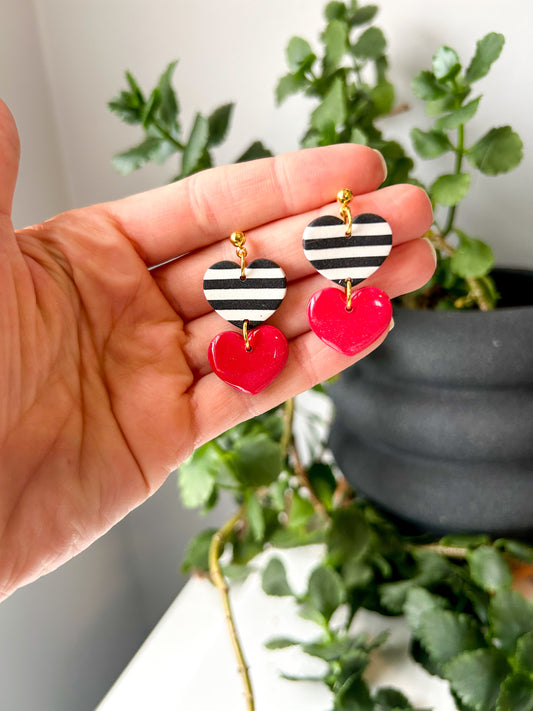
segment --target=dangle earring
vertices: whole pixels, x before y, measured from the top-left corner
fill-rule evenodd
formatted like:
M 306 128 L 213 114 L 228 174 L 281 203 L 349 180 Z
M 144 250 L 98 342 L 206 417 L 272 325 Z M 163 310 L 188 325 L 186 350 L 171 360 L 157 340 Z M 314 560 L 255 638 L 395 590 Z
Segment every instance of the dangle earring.
M 351 356 L 365 349 L 387 330 L 392 318 L 392 305 L 386 293 L 375 287 L 354 288 L 378 269 L 390 253 L 392 246 L 392 231 L 390 226 L 380 215 L 365 213 L 352 218 L 349 203 L 353 196 L 350 190 L 345 189 L 338 192 L 337 199 L 341 206 L 340 217 L 329 215 L 317 218 L 306 227 L 303 237 L 303 248 L 306 257 L 319 273 L 343 287 L 345 291 L 335 288 L 327 288 L 313 294 L 308 305 L 308 317 L 311 328 L 322 341 L 343 354 Z
M 213 309 L 230 323 L 242 330 L 242 334 L 234 331 L 226 331 L 218 334 L 209 344 L 208 357 L 211 368 L 219 378 L 236 389 L 251 394 L 256 394 L 265 388 L 281 373 L 288 356 L 288 343 L 281 331 L 270 325 L 260 325 L 274 313 L 280 305 L 286 293 L 286 276 L 279 265 L 267 259 L 256 259 L 246 266 L 245 234 L 236 231 L 230 238 L 240 260 L 240 265 L 230 261 L 221 261 L 214 264 L 206 271 L 203 283 L 205 297 Z

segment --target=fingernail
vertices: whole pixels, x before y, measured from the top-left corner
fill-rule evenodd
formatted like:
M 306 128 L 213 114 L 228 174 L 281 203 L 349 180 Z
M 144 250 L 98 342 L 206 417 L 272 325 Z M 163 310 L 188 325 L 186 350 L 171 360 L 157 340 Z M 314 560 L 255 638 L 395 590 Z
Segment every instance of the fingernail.
M 433 244 L 429 238 L 425 237 L 423 238 L 422 238 L 429 246 L 434 259 L 434 264 L 436 267 L 437 263 L 437 253 L 435 248 Z
M 391 318 L 391 319 L 387 333 L 390 333 L 394 328 L 395 327 L 395 323 L 394 318 Z
M 386 178 L 388 173 L 387 165 L 385 160 L 382 154 L 379 150 L 375 149 L 371 149 L 378 155 L 382 164 L 384 177 L 383 178 L 383 182 Z

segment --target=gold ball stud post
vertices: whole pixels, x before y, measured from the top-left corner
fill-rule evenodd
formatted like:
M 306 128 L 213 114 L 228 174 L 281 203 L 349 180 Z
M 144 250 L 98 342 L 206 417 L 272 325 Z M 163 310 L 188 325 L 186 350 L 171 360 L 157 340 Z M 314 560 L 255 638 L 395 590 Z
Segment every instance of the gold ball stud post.
M 233 232 L 230 237 L 230 241 L 235 247 L 240 248 L 245 244 L 246 240 L 244 233 L 240 232 Z
M 347 205 L 352 199 L 353 197 L 353 193 L 348 189 L 341 189 L 337 194 L 337 201 L 343 205 Z

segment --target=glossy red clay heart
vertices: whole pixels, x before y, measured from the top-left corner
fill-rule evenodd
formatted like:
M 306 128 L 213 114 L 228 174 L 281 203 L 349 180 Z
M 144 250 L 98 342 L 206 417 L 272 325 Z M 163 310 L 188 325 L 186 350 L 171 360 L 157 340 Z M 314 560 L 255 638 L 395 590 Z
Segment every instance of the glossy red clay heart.
M 352 308 L 349 312 L 346 308 L 346 297 L 344 292 L 338 289 L 330 288 L 316 292 L 310 299 L 308 307 L 308 317 L 311 328 L 323 342 L 345 355 L 353 356 L 368 347 L 388 329 L 392 316 L 392 305 L 386 293 L 374 287 L 364 287 L 352 293 Z
M 251 351 L 246 351 L 244 339 L 241 333 L 230 331 L 220 333 L 211 341 L 208 351 L 208 358 L 212 369 L 224 382 L 241 391 L 251 394 L 257 394 L 269 385 L 281 372 L 286 362 L 289 350 L 287 340 L 280 330 L 270 325 L 263 325 L 249 331 L 248 335 Z

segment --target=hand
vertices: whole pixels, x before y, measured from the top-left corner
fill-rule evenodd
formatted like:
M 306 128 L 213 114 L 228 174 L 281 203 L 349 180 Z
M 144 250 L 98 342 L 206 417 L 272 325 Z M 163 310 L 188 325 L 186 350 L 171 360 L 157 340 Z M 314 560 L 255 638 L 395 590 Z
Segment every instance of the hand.
M 240 421 L 247 419 L 326 379 L 366 354 L 349 359 L 327 347 L 308 330 L 306 303 L 313 292 L 330 284 L 315 272 L 303 255 L 300 239 L 305 225 L 321 213 L 338 214 L 338 206 L 330 204 L 340 187 L 353 190 L 352 213 L 375 212 L 386 218 L 393 228 L 394 248 L 384 265 L 366 284 L 377 285 L 393 297 L 422 286 L 431 276 L 435 264 L 431 246 L 420 238 L 432 223 L 430 203 L 422 190 L 405 184 L 375 192 L 385 177 L 380 155 L 363 146 L 341 145 L 298 152 L 274 158 L 209 170 L 172 185 L 115 202 L 67 212 L 39 225 L 14 232 L 9 216 L 18 163 L 18 140 L 15 125 L 5 105 L 0 105 L 0 481 L 0 599 L 78 553 L 149 496 L 196 447 Z M 202 291 L 203 272 L 215 261 L 236 258 L 228 237 L 235 229 L 247 232 L 248 260 L 263 256 L 278 262 L 288 274 L 288 295 L 271 322 L 282 330 L 290 342 L 290 356 L 281 377 L 257 396 L 244 395 L 222 382 L 208 369 L 207 346 L 212 337 L 229 326 L 208 306 Z M 179 260 L 151 271 L 146 268 L 181 255 Z

